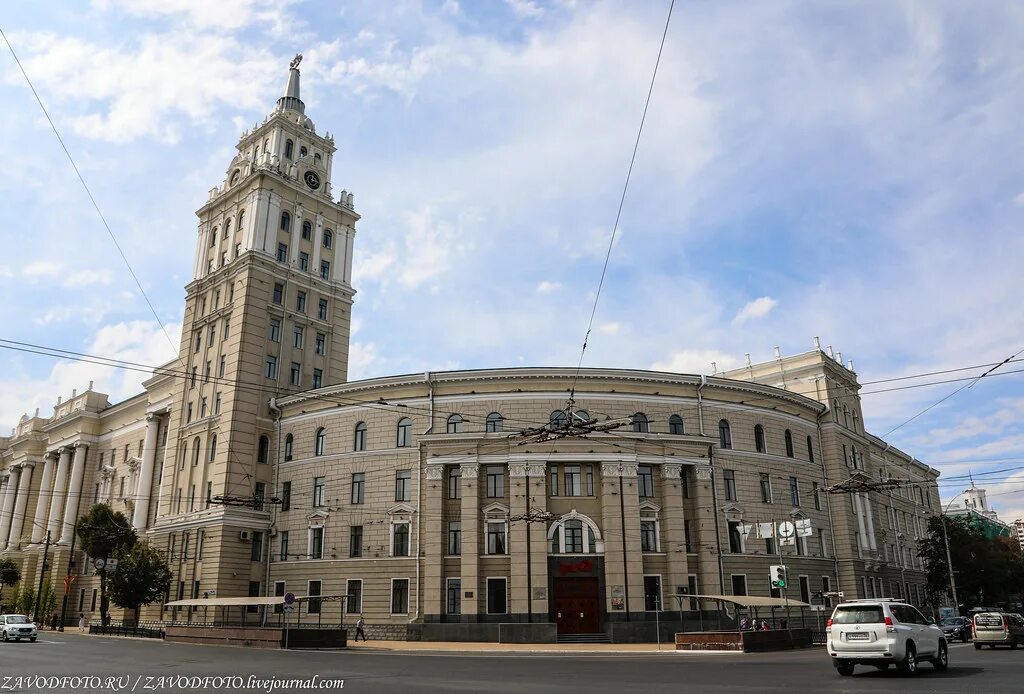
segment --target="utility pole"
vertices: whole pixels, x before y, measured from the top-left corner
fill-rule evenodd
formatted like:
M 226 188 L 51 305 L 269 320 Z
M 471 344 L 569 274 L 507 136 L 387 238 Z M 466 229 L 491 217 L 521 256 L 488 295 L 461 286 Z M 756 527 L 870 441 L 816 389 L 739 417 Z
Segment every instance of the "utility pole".
M 956 589 L 955 578 L 952 563 L 946 523 L 945 512 L 940 515 L 940 520 L 942 525 L 948 571 L 952 598 L 954 605 L 955 615 L 960 616 L 959 604 Z
M 40 576 L 33 609 L 33 620 L 38 621 L 39 612 L 41 601 L 42 587 L 47 567 L 48 551 L 51 537 L 48 529 L 46 536 L 44 547 L 44 551 L 42 564 L 40 568 Z

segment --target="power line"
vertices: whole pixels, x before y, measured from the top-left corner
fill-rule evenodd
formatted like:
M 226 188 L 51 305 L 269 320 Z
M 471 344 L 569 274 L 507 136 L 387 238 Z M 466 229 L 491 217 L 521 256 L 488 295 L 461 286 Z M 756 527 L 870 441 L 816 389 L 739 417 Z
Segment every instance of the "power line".
M 1010 359 L 1005 362 L 997 363 L 990 363 L 971 366 L 958 367 L 936 371 L 904 376 L 860 382 L 861 386 L 871 385 L 906 380 L 911 380 L 928 376 L 938 375 L 982 368 L 996 366 L 1002 363 L 1011 363 L 1024 361 L 1024 359 Z
M 876 390 L 866 391 L 859 394 L 862 396 L 917 388 L 950 383 L 966 381 L 973 381 L 987 375 L 990 377 L 1003 376 L 1020 373 L 1024 373 L 1024 369 L 1018 369 L 992 374 L 983 374 L 980 376 L 975 376 L 958 378 L 908 385 Z M 1012 360 L 1016 362 L 1022 360 Z
M 0 35 L 8 46 L 9 50 L 66 156 L 114 245 L 125 264 L 131 276 L 160 327 L 172 349 L 176 354 L 179 348 L 173 342 L 167 332 L 166 327 L 159 316 L 112 230 L 96 199 L 47 110 L 6 34 L 0 28 Z
M 650 84 L 632 153 L 617 211 L 592 309 L 581 350 L 580 356 L 570 392 L 570 403 L 574 397 L 576 384 L 582 364 L 595 317 L 617 231 L 637 154 L 649 106 L 651 101 L 656 78 L 665 43 L 674 5 L 675 0 L 671 0 Z

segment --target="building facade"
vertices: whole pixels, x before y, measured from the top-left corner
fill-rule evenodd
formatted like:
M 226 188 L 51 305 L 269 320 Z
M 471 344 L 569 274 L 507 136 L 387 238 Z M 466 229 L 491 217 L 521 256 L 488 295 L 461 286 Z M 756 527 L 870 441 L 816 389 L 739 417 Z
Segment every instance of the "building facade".
M 240 139 L 225 178 L 200 209 L 193 280 L 187 287 L 180 358 L 156 371 L 139 395 L 114 405 L 92 387 L 56 404 L 52 416 L 26 416 L 0 445 L 0 552 L 23 565 L 23 583 L 37 584 L 45 550 L 54 586 L 71 573 L 66 615 L 97 615 L 97 579 L 87 558 L 72 548 L 74 520 L 99 501 L 124 511 L 140 535 L 167 553 L 175 578 L 169 599 L 286 594 L 316 596 L 297 619 L 330 619 L 359 613 L 384 636 L 489 639 L 502 622 L 554 622 L 560 633 L 607 633 L 617 640 L 653 638 L 653 614 L 662 622 L 699 607 L 681 594 L 769 595 L 769 565 L 787 565 L 787 597 L 821 603 L 816 593 L 843 591 L 846 597 L 900 597 L 921 602 L 925 577 L 915 548 L 929 514 L 940 512 L 933 470 L 864 431 L 856 372 L 821 349 L 708 377 L 621 369 L 528 368 L 445 372 L 347 381 L 356 215 L 351 193 L 331 194 L 334 140 L 318 134 L 301 101 L 297 63 L 274 112 Z M 623 424 L 609 432 L 540 443 L 518 433 L 568 417 Z M 910 481 L 892 492 L 828 495 L 822 490 L 857 475 Z M 182 616 L 152 604 L 142 618 L 170 619 Z M 566 408 L 574 384 L 574 410 Z

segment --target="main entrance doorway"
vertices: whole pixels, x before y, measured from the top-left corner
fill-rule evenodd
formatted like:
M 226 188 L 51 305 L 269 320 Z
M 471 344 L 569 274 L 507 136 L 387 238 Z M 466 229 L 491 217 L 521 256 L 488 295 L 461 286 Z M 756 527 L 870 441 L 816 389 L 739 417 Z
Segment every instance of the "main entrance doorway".
M 554 578 L 554 610 L 558 632 L 560 634 L 596 633 L 600 631 L 600 599 L 598 577 L 574 577 L 572 578 Z

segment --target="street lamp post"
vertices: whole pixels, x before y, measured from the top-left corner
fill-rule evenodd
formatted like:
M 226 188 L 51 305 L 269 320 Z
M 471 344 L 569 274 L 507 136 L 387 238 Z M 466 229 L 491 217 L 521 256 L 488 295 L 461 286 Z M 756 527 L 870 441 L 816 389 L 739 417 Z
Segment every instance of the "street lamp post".
M 960 615 L 959 604 L 956 589 L 955 577 L 953 568 L 946 524 L 946 515 L 955 500 L 965 492 L 961 492 L 952 498 L 942 510 L 940 514 L 940 521 L 942 526 L 949 579 L 954 610 L 956 615 Z

